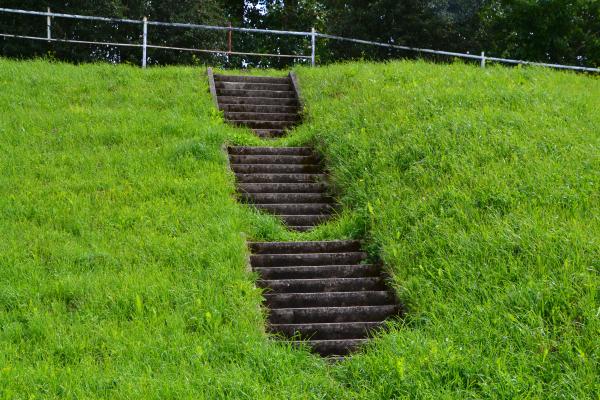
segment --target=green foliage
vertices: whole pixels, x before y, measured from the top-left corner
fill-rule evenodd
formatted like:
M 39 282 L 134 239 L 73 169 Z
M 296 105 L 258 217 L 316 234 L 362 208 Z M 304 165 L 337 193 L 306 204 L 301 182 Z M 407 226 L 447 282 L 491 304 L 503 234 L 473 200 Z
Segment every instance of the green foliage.
M 45 11 L 48 6 L 54 12 L 141 20 L 145 15 L 151 20 L 219 25 L 224 25 L 226 18 L 222 0 L 178 0 L 152 2 L 140 0 L 89 0 L 73 2 L 61 0 L 5 0 L 1 7 L 41 11 Z M 68 43 L 50 43 L 18 39 L 0 39 L 0 55 L 23 58 L 44 56 L 76 62 L 103 61 L 139 65 L 141 61 L 141 49 L 101 45 L 88 45 Z M 142 24 L 132 24 L 78 20 L 62 18 L 52 18 L 52 36 L 56 38 L 88 41 L 142 44 Z M 189 48 L 223 49 L 226 37 L 223 32 L 186 30 L 155 26 L 149 26 L 148 31 L 148 44 Z M 0 32 L 41 37 L 46 37 L 46 18 L 42 16 L 28 16 L 13 14 L 0 13 Z M 212 55 L 148 49 L 148 64 L 198 63 L 198 56 L 202 62 L 217 63 L 217 59 Z
M 229 22 L 238 27 L 308 31 L 313 27 L 322 32 L 356 38 L 416 47 L 475 53 L 485 51 L 490 55 L 529 60 L 588 66 L 600 66 L 600 1 L 590 0 L 378 0 L 186 0 L 153 2 L 137 0 L 87 0 L 74 3 L 61 0 L 5 0 L 2 7 L 44 10 L 49 7 L 58 12 L 140 19 L 145 16 L 157 21 L 198 23 L 224 26 Z M 139 48 L 51 43 L 0 37 L 0 55 L 14 57 L 43 57 L 78 62 L 103 60 L 109 62 L 139 64 L 142 55 Z M 308 61 L 303 59 L 208 54 L 149 49 L 149 64 L 207 64 L 238 68 L 247 66 L 256 67 L 282 68 Z M 55 18 L 52 23 L 53 37 L 108 42 L 141 43 L 141 25 L 83 21 Z M 446 62 L 449 57 L 424 54 L 331 40 L 318 39 L 317 57 L 320 64 L 352 59 L 373 60 L 407 57 L 425 57 Z M 237 52 L 310 55 L 310 39 L 305 37 L 267 34 L 234 32 L 232 38 L 233 50 Z M 227 32 L 150 26 L 148 34 L 149 43 L 156 45 L 219 50 L 227 50 Z M 45 17 L 0 13 L 0 32 L 46 37 Z
M 562 0 L 493 0 L 481 10 L 481 30 L 482 42 L 493 54 L 537 61 L 591 66 L 595 67 L 600 65 L 600 1 L 580 0 L 572 1 Z
M 316 399 L 455 398 L 595 398 L 600 390 L 597 379 L 599 322 L 600 196 L 599 116 L 594 110 L 600 90 L 597 78 L 538 69 L 493 67 L 485 70 L 466 65 L 437 66 L 425 63 L 352 64 L 297 69 L 307 105 L 307 122 L 274 145 L 314 144 L 323 152 L 344 209 L 338 218 L 310 233 L 287 233 L 275 219 L 236 202 L 233 175 L 227 168 L 224 144 L 265 144 L 248 131 L 227 126 L 213 108 L 202 69 L 169 67 L 144 70 L 125 66 L 91 65 L 77 67 L 58 63 L 0 61 L 0 398 L 312 398 Z M 382 255 L 410 314 L 354 357 L 335 365 L 267 338 L 254 276 L 247 271 L 245 240 L 327 239 L 365 237 L 370 252 Z

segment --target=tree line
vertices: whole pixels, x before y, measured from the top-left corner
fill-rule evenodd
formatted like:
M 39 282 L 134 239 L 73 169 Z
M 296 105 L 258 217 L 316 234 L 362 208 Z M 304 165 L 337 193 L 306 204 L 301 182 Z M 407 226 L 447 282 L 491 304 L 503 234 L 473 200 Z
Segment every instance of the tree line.
M 543 62 L 593 66 L 600 66 L 600 0 L 278 0 L 166 0 L 160 1 L 138 0 L 80 0 L 76 2 L 61 0 L 2 0 L 1 7 L 42 11 L 49 7 L 56 12 L 138 19 L 146 16 L 152 20 L 171 22 L 186 22 L 225 26 L 229 23 L 238 27 L 309 31 L 313 26 L 320 32 L 387 43 L 472 53 L 484 51 L 489 55 Z M 104 61 L 140 64 L 140 48 L 38 42 L 6 38 L 0 40 L 0 55 L 12 57 L 50 57 L 75 62 Z M 53 37 L 95 41 L 141 43 L 141 26 L 137 25 L 55 18 L 52 23 Z M 229 56 L 161 50 L 149 50 L 149 64 L 207 63 L 232 67 L 249 66 L 284 67 L 297 60 L 243 56 Z M 228 45 L 227 32 L 150 26 L 148 42 L 157 45 L 226 50 Z M 287 54 L 309 54 L 308 38 L 233 32 L 232 36 L 233 50 L 243 52 Z M 350 59 L 379 60 L 402 57 L 428 56 L 384 48 L 320 39 L 317 48 L 317 59 L 321 63 Z M 44 17 L 0 13 L 0 32 L 34 36 L 45 36 L 46 30 Z

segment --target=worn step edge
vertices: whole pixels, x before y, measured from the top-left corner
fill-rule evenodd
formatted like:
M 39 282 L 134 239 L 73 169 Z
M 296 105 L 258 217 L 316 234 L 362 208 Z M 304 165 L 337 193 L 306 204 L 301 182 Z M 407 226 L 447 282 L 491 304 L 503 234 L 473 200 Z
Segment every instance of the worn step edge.
M 238 190 L 245 193 L 324 193 L 328 190 L 328 185 L 324 183 L 237 183 Z
M 295 98 L 282 98 L 260 97 L 251 97 L 229 96 L 224 96 L 220 95 L 222 96 L 217 96 L 217 100 L 219 105 L 230 104 L 234 104 L 241 105 L 239 104 L 256 105 L 298 106 L 298 100 Z
M 290 128 L 296 125 L 297 121 L 285 121 L 263 120 L 233 120 L 226 118 L 228 122 L 236 126 L 244 126 L 261 130 L 266 129 L 283 129 Z
M 307 345 L 311 350 L 323 356 L 340 355 L 346 355 L 356 350 L 361 346 L 367 343 L 370 339 L 342 339 L 340 340 L 320 340 L 298 341 L 293 341 L 292 344 L 299 346 Z
M 356 265 L 334 265 L 312 266 L 298 266 L 268 267 L 254 268 L 254 271 L 263 279 L 304 279 L 317 278 L 336 277 L 340 278 L 359 277 L 373 277 L 378 276 L 381 272 L 381 267 L 376 264 L 360 264 Z
M 377 291 L 384 291 L 386 287 L 384 280 L 380 277 L 360 277 L 358 278 L 330 278 L 308 279 L 288 279 L 266 280 L 261 279 L 257 281 L 257 286 L 263 288 L 266 294 L 291 293 L 337 292 Z
M 283 308 L 270 310 L 268 318 L 270 324 L 307 323 L 319 323 L 324 322 L 328 323 L 351 322 L 380 322 L 393 317 L 400 316 L 401 307 L 397 305 L 384 305 L 382 306 L 363 306 L 341 307 L 322 307 L 300 308 Z
M 327 193 L 240 193 L 240 196 L 243 201 L 253 204 L 265 204 L 288 203 L 292 203 L 296 202 L 298 203 L 321 202 L 333 202 L 333 198 Z
M 286 99 L 295 99 L 297 94 L 293 91 L 282 91 L 260 90 L 229 89 L 216 89 L 217 93 L 217 97 L 236 97 L 257 98 Z
M 277 154 L 255 155 L 241 155 L 229 154 L 230 164 L 308 164 L 312 165 L 319 164 L 319 158 L 314 155 L 281 155 Z
M 231 169 L 236 173 L 307 173 L 322 173 L 322 168 L 317 164 L 231 164 Z
M 273 324 L 267 325 L 268 331 L 275 334 L 279 334 L 287 338 L 297 337 L 304 339 L 326 339 L 336 335 L 340 338 L 348 339 L 353 338 L 365 338 L 370 336 L 383 328 L 384 322 L 347 322 L 345 323 L 323 323 L 301 324 Z
M 327 215 L 331 215 L 334 211 L 333 203 L 289 203 L 285 204 L 254 204 L 256 208 L 258 208 L 267 212 L 279 215 L 281 214 L 290 215 L 312 215 L 316 214 Z
M 225 111 L 224 114 L 226 118 L 232 121 L 237 120 L 243 121 L 246 120 L 269 121 L 297 121 L 300 116 L 296 113 L 265 112 L 229 111 Z
M 264 105 L 246 104 L 227 104 L 225 103 L 220 105 L 220 109 L 226 112 L 248 112 L 271 113 L 288 113 L 299 114 L 300 110 L 299 106 L 291 106 L 271 104 Z
M 293 86 L 289 83 L 256 82 L 243 82 L 221 81 L 215 81 L 215 87 L 218 91 L 219 89 L 240 90 L 256 90 L 279 91 L 293 91 Z
M 236 181 L 240 183 L 316 183 L 323 182 L 327 179 L 327 174 L 317 173 L 235 173 Z
M 366 290 L 362 291 L 340 292 L 303 292 L 281 293 L 269 293 L 263 294 L 265 301 L 265 305 L 271 309 L 299 307 L 305 308 L 314 307 L 344 307 L 366 305 L 392 305 L 396 303 L 395 296 L 391 291 L 381 290 L 376 291 Z
M 291 84 L 291 81 L 289 77 L 273 77 L 261 76 L 239 75 L 233 75 L 215 74 L 214 77 L 215 82 L 238 82 L 261 83 L 278 83 Z
M 332 253 L 313 253 L 299 254 L 295 253 L 273 254 L 251 254 L 250 259 L 252 266 L 257 267 L 282 266 L 288 265 L 292 266 L 317 265 L 338 265 L 357 264 L 366 259 L 367 255 L 363 252 L 336 252 Z
M 312 241 L 290 242 L 249 242 L 248 245 L 253 254 L 285 254 L 289 253 L 293 254 L 304 253 L 324 253 L 347 252 L 356 252 L 360 251 L 361 245 L 361 241 L 357 240 L 332 240 L 330 241 Z
M 308 147 L 277 147 L 255 146 L 230 146 L 227 148 L 229 154 L 234 155 L 286 155 L 307 156 L 311 156 L 314 154 L 312 148 Z

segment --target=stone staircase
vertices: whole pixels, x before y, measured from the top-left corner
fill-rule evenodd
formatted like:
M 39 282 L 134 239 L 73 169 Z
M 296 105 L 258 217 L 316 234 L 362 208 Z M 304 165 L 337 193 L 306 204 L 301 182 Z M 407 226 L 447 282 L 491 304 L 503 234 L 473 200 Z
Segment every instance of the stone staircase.
M 381 328 L 386 319 L 398 317 L 402 311 L 393 291 L 388 287 L 380 263 L 369 263 L 359 241 L 280 242 L 249 242 L 251 268 L 259 275 L 258 286 L 264 289 L 264 304 L 269 309 L 267 330 L 295 344 L 305 343 L 315 352 L 323 356 L 335 358 L 344 357 L 368 340 L 372 333 Z M 331 218 L 335 212 L 335 204 L 320 157 L 310 147 L 268 147 L 228 146 L 230 168 L 235 172 L 237 190 L 242 201 L 279 217 L 288 228 L 295 231 L 308 231 Z M 211 92 L 216 106 L 223 111 L 227 121 L 236 125 L 251 127 L 260 138 L 278 137 L 300 121 L 300 97 L 294 75 L 283 78 L 214 75 L 210 68 L 208 72 Z
M 237 188 L 242 200 L 253 205 L 262 210 L 278 215 L 290 229 L 298 231 L 307 231 L 330 218 L 334 210 L 334 203 L 329 191 L 327 180 L 318 156 L 309 147 L 253 147 L 233 146 L 228 148 L 230 165 L 236 176 Z
M 274 138 L 282 136 L 286 130 L 293 127 L 301 120 L 299 102 L 299 98 L 293 76 L 277 78 L 273 77 L 241 76 L 233 76 L 213 74 L 209 69 L 209 82 L 217 107 L 224 112 L 224 116 L 227 121 L 238 126 L 246 126 L 250 128 L 261 138 Z
M 368 255 L 361 251 L 359 241 L 323 241 L 319 242 L 258 242 L 250 243 L 252 269 L 261 277 L 257 284 L 265 290 L 265 305 L 269 308 L 268 331 L 281 335 L 295 343 L 303 341 L 322 356 L 344 356 L 368 340 L 370 333 L 381 327 L 384 320 L 399 315 L 400 309 L 394 293 L 386 285 L 380 265 L 365 263 Z

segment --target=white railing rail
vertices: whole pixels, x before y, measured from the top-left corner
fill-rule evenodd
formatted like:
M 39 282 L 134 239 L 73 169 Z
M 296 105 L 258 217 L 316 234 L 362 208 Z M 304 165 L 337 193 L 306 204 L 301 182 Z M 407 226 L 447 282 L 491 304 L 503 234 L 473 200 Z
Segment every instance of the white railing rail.
M 484 51 L 479 55 L 474 54 L 427 49 L 344 37 L 340 36 L 318 33 L 314 28 L 309 32 L 244 28 L 185 23 L 150 21 L 145 17 L 141 20 L 102 17 L 60 13 L 51 12 L 50 8 L 45 12 L 4 8 L 0 8 L 0 12 L 27 15 L 46 16 L 46 37 L 31 36 L 8 33 L 0 33 L 0 37 L 53 42 L 101 45 L 142 48 L 142 67 L 146 67 L 147 61 L 147 49 L 158 49 L 208 53 L 223 55 L 241 55 L 286 58 L 310 60 L 313 67 L 316 63 L 316 54 L 317 38 L 327 39 L 415 52 L 479 60 L 481 67 L 485 68 L 487 62 L 495 62 L 513 64 L 529 65 L 589 72 L 600 72 L 600 68 L 596 68 L 537 62 L 486 56 Z M 254 33 L 295 36 L 310 38 L 311 55 L 294 54 L 238 52 L 231 49 L 225 50 L 204 49 L 153 45 L 147 43 L 148 33 L 148 26 L 159 26 L 220 31 Z M 142 42 L 138 44 L 132 43 L 103 42 L 56 38 L 52 37 L 52 18 L 65 18 L 120 23 L 137 24 L 142 26 Z

